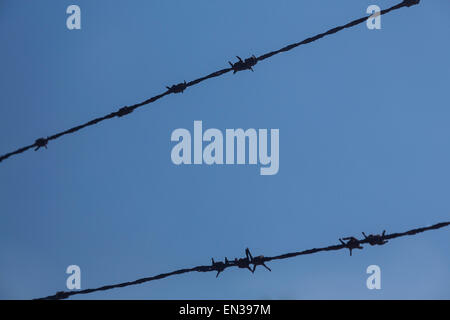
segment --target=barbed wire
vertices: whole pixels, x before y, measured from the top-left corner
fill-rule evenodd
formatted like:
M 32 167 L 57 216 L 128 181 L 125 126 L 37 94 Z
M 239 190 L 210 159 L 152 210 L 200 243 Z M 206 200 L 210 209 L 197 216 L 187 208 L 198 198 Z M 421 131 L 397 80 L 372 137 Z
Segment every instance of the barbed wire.
M 259 256 L 254 257 L 248 248 L 245 251 L 245 257 L 232 260 L 225 258 L 225 260 L 216 262 L 212 257 L 210 265 L 197 266 L 192 268 L 182 269 L 167 273 L 163 273 L 152 277 L 148 277 L 128 282 L 77 291 L 60 291 L 53 295 L 42 298 L 36 300 L 55 300 L 66 299 L 71 296 L 87 294 L 95 292 L 127 287 L 186 273 L 195 272 L 216 272 L 216 278 L 224 271 L 229 268 L 234 267 L 242 269 L 247 269 L 251 272 L 254 273 L 257 266 L 261 266 L 270 271 L 272 270 L 264 263 L 272 261 L 287 259 L 303 255 L 307 255 L 325 251 L 335 251 L 343 249 L 349 249 L 351 256 L 354 249 L 363 249 L 362 244 L 368 244 L 372 246 L 379 245 L 385 245 L 389 240 L 407 236 L 411 236 L 428 231 L 440 229 L 449 226 L 450 222 L 442 222 L 431 226 L 414 229 L 405 232 L 388 234 L 383 231 L 382 234 L 371 234 L 368 236 L 362 231 L 363 238 L 359 240 L 355 237 L 339 238 L 340 244 L 289 253 L 271 257 Z
M 83 124 L 50 136 L 37 139 L 34 143 L 11 152 L 0 156 L 0 162 L 4 161 L 12 156 L 20 154 L 32 148 L 36 151 L 42 148 L 47 148 L 48 142 L 62 137 L 62 136 L 74 133 L 87 127 L 95 125 L 106 120 L 118 117 L 122 117 L 128 115 L 140 107 L 153 103 L 167 95 L 181 93 L 188 88 L 207 80 L 221 76 L 232 71 L 235 73 L 246 70 L 253 70 L 253 67 L 259 62 L 270 58 L 281 53 L 290 51 L 299 46 L 314 42 L 326 36 L 334 34 L 345 29 L 353 27 L 366 21 L 369 17 L 367 16 L 352 21 L 344 25 L 336 27 L 325 32 L 306 39 L 302 41 L 288 45 L 278 50 L 264 54 L 258 57 L 254 56 L 243 60 L 239 57 L 236 63 L 229 62 L 230 67 L 216 71 L 208 75 L 189 82 L 184 82 L 167 87 L 167 91 L 161 94 L 157 95 L 142 102 L 129 106 L 125 106 L 114 112 L 112 112 L 102 117 L 98 117 Z M 395 10 L 405 7 L 410 7 L 419 4 L 421 0 L 405 0 L 400 3 L 389 8 L 381 11 L 379 15 L 383 15 Z

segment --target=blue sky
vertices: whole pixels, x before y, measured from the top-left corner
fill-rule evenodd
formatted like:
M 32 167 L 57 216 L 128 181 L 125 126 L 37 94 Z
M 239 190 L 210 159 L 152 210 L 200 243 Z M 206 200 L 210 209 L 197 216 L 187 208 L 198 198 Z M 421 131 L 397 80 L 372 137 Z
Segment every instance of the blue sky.
M 50 143 L 48 150 L 28 152 L 0 163 L 0 299 L 26 299 L 46 296 L 65 289 L 67 265 L 77 264 L 82 270 L 82 289 L 131 280 L 181 268 L 209 264 L 211 256 L 217 259 L 241 257 L 248 246 L 254 254 L 272 255 L 338 243 L 338 237 L 382 232 L 397 232 L 449 220 L 450 204 L 450 113 L 448 97 L 450 42 L 450 2 L 445 0 L 422 0 L 420 5 L 402 9 L 382 17 L 382 30 L 368 30 L 364 24 L 258 64 L 253 72 L 232 73 L 189 89 L 182 95 L 171 95 L 124 118 L 117 118 Z M 366 8 L 373 3 L 386 8 L 399 1 L 217 1 L 173 1 L 1 0 L 0 5 L 0 89 L 0 153 L 10 152 L 18 147 L 163 92 L 168 85 L 195 78 L 224 67 L 236 54 L 244 57 L 265 53 L 365 15 Z M 81 296 L 93 299 L 450 299 L 450 250 L 448 229 L 392 241 L 384 247 L 367 247 L 350 257 L 346 251 L 323 253 L 270 263 L 271 273 L 261 268 L 254 274 L 230 268 L 217 279 L 214 273 L 193 273 L 131 287 Z M 280 130 L 280 170 L 276 176 L 260 176 L 258 166 L 175 166 L 170 159 L 172 131 L 178 128 L 193 130 L 193 120 L 202 120 L 205 128 L 276 128 Z M 81 7 L 82 30 L 69 31 L 66 27 L 66 7 L 74 3 Z M 366 289 L 366 268 L 373 263 L 382 267 L 382 290 Z

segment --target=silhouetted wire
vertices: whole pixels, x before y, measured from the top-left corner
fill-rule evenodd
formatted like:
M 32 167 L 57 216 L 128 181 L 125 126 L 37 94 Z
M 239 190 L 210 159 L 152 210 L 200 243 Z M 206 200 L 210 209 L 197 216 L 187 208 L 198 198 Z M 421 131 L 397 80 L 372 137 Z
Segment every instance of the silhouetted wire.
M 246 257 L 232 260 L 225 258 L 225 262 L 217 262 L 212 259 L 212 265 L 198 266 L 186 269 L 182 269 L 167 273 L 163 273 L 152 277 L 143 278 L 133 281 L 77 291 L 58 292 L 54 295 L 43 298 L 39 298 L 39 300 L 54 300 L 65 299 L 71 296 L 78 295 L 87 294 L 100 291 L 105 291 L 117 288 L 121 288 L 140 284 L 165 278 L 176 275 L 193 272 L 217 272 L 216 277 L 227 268 L 234 267 L 248 269 L 253 273 L 258 265 L 263 266 L 271 271 L 265 264 L 265 262 L 287 259 L 303 255 L 307 255 L 325 251 L 334 251 L 344 249 L 350 249 L 350 255 L 353 248 L 361 248 L 361 244 L 380 245 L 386 244 L 388 240 L 407 236 L 411 236 L 428 231 L 440 229 L 449 226 L 450 222 L 443 222 L 431 226 L 414 229 L 405 232 L 388 234 L 386 235 L 384 230 L 382 235 L 372 235 L 366 236 L 363 232 L 364 238 L 360 240 L 353 237 L 343 239 L 354 239 L 352 243 L 349 242 L 345 243 L 341 241 L 342 244 L 329 246 L 320 248 L 315 248 L 298 252 L 294 252 L 271 257 L 260 256 L 256 257 L 252 256 L 249 249 L 246 249 Z M 253 270 L 249 267 L 253 264 Z
M 318 40 L 328 35 L 334 34 L 340 31 L 360 24 L 366 21 L 369 17 L 365 17 L 357 19 L 344 25 L 336 27 L 325 32 L 296 43 L 291 44 L 280 49 L 254 58 L 250 58 L 243 61 L 239 58 L 240 61 L 230 67 L 212 73 L 208 75 L 189 82 L 182 83 L 172 86 L 171 88 L 167 87 L 167 91 L 135 105 L 123 107 L 116 111 L 102 117 L 97 118 L 83 124 L 45 138 L 39 138 L 32 144 L 21 148 L 15 151 L 0 156 L 0 162 L 10 157 L 24 152 L 32 148 L 39 149 L 43 147 L 46 148 L 49 141 L 55 140 L 65 135 L 74 133 L 84 128 L 95 125 L 103 121 L 117 117 L 122 117 L 127 115 L 139 108 L 154 102 L 169 94 L 182 92 L 187 88 L 198 84 L 209 79 L 221 76 L 231 71 L 237 72 L 238 71 L 248 70 L 259 61 L 262 61 L 280 53 L 289 51 L 299 46 L 307 44 Z M 380 16 L 403 7 L 409 7 L 418 4 L 421 0 L 404 0 L 404 1 L 390 8 L 381 11 Z

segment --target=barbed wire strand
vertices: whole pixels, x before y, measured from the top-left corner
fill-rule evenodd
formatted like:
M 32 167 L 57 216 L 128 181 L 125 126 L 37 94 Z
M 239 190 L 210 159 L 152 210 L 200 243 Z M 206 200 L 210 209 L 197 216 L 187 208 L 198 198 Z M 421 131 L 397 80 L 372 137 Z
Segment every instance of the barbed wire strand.
M 217 262 L 212 259 L 212 265 L 197 266 L 192 268 L 182 269 L 167 273 L 163 273 L 152 277 L 143 278 L 133 281 L 77 291 L 58 292 L 54 295 L 36 299 L 38 300 L 57 300 L 69 298 L 70 296 L 87 294 L 100 291 L 105 291 L 117 288 L 122 288 L 135 285 L 166 278 L 171 276 L 194 272 L 217 272 L 216 277 L 227 268 L 234 267 L 248 269 L 253 273 L 258 265 L 263 266 L 270 271 L 272 270 L 264 264 L 266 262 L 287 259 L 303 255 L 307 255 L 325 251 L 335 251 L 343 249 L 349 249 L 351 255 L 353 249 L 357 248 L 362 249 L 361 244 L 382 245 L 386 244 L 389 240 L 407 236 L 411 236 L 428 231 L 441 229 L 450 225 L 450 222 L 442 222 L 431 226 L 414 229 L 400 233 L 385 234 L 385 230 L 381 235 L 372 235 L 366 236 L 363 232 L 364 238 L 359 240 L 354 237 L 339 239 L 341 244 L 319 248 L 315 248 L 302 251 L 289 253 L 271 257 L 258 256 L 254 258 L 251 254 L 249 249 L 246 249 L 246 257 L 232 260 L 225 258 L 225 262 Z M 348 242 L 341 241 L 348 239 Z M 253 269 L 249 266 L 253 265 Z
M 167 95 L 182 92 L 186 89 L 207 80 L 221 76 L 232 71 L 236 72 L 246 70 L 250 70 L 256 63 L 270 58 L 281 53 L 292 50 L 297 47 L 314 42 L 326 36 L 334 34 L 345 29 L 353 27 L 367 21 L 368 15 L 350 22 L 344 25 L 333 28 L 325 32 L 306 39 L 300 42 L 294 43 L 275 51 L 270 52 L 257 57 L 253 56 L 243 61 L 239 57 L 239 61 L 234 64 L 230 63 L 231 67 L 216 71 L 208 75 L 186 83 L 186 82 L 168 87 L 164 93 L 157 95 L 142 102 L 129 106 L 123 107 L 116 111 L 102 117 L 96 118 L 83 124 L 44 138 L 37 139 L 34 143 L 9 153 L 0 156 L 0 162 L 4 161 L 12 156 L 20 154 L 34 147 L 36 151 L 43 147 L 47 148 L 48 142 L 60 138 L 65 135 L 71 134 L 90 126 L 92 126 L 109 119 L 126 116 L 135 110 L 146 105 L 153 103 Z M 414 5 L 419 4 L 420 0 L 405 0 L 400 3 L 389 8 L 381 11 L 379 15 L 383 15 L 395 10 L 405 7 L 410 7 Z

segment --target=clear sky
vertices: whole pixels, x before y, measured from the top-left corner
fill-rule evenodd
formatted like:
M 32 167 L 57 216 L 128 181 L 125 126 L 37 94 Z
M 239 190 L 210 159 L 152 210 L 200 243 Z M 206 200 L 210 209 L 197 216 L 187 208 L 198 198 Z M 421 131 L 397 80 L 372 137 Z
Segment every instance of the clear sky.
M 67 265 L 80 265 L 82 289 L 131 280 L 181 268 L 210 264 L 210 258 L 242 257 L 247 246 L 256 254 L 272 255 L 339 243 L 337 238 L 365 233 L 398 232 L 450 219 L 450 106 L 448 97 L 450 78 L 450 2 L 446 0 L 422 0 L 420 5 L 402 9 L 382 17 L 382 30 L 368 30 L 364 24 L 257 64 L 254 72 L 242 72 L 207 81 L 178 95 L 171 95 L 122 119 L 117 118 L 49 143 L 48 150 L 29 151 L 0 163 L 0 299 L 27 299 L 50 295 L 65 289 Z M 371 3 L 387 8 L 400 0 L 221 1 L 215 0 L 177 1 L 0 0 L 0 108 L 0 154 L 12 151 L 18 147 L 163 92 L 166 85 L 193 79 L 224 67 L 235 56 L 259 55 L 365 15 Z M 386 247 L 366 247 L 350 257 L 347 251 L 320 253 L 268 264 L 273 272 L 258 268 L 254 275 L 232 267 L 216 279 L 214 273 L 192 273 L 132 287 L 80 296 L 86 299 L 335 299 L 450 298 L 450 254 L 449 229 L 391 241 Z M 194 120 L 202 120 L 205 128 L 275 128 L 280 130 L 280 169 L 276 176 L 260 176 L 258 166 L 175 166 L 171 160 L 171 132 L 179 127 L 193 130 Z M 66 29 L 66 8 L 72 3 L 81 7 L 82 30 Z M 373 264 L 381 266 L 382 290 L 366 289 L 366 268 Z

